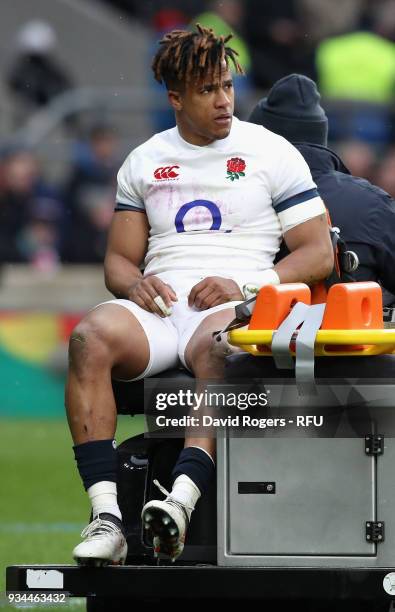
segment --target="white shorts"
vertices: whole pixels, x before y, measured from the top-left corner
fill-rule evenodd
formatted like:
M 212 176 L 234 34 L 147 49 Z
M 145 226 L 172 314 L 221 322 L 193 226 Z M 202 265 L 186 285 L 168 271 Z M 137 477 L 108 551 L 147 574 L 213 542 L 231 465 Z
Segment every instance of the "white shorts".
M 132 301 L 125 299 L 113 299 L 103 304 L 115 304 L 127 309 L 137 318 L 145 333 L 148 341 L 150 352 L 149 362 L 145 370 L 138 376 L 130 381 L 152 376 L 171 368 L 175 368 L 181 364 L 188 369 L 185 359 L 185 351 L 188 343 L 197 328 L 204 319 L 214 313 L 223 310 L 232 309 L 242 301 L 228 302 L 203 311 L 188 306 L 187 296 L 191 288 L 205 276 L 189 276 L 184 275 L 171 278 L 167 275 L 157 274 L 164 281 L 172 286 L 178 297 L 178 302 L 173 302 L 172 312 L 170 316 L 163 318 L 158 315 L 145 310 Z

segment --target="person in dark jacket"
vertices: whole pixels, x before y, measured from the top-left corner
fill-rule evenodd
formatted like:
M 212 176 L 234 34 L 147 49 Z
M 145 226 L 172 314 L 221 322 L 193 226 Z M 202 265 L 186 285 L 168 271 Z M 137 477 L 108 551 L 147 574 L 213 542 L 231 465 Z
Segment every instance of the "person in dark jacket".
M 362 178 L 352 176 L 339 157 L 327 147 L 328 121 L 324 110 L 320 104 L 320 96 L 315 82 L 303 75 L 291 74 L 277 81 L 266 96 L 257 103 L 248 120 L 253 123 L 261 125 L 287 139 L 300 151 L 309 166 L 314 180 L 330 214 L 332 225 L 340 228 L 342 238 L 346 241 L 348 248 L 357 253 L 360 263 L 355 275 L 357 281 L 378 281 L 391 295 L 384 292 L 384 305 L 395 301 L 395 221 L 395 202 L 386 192 Z
M 55 97 L 72 88 L 73 84 L 70 76 L 56 58 L 55 51 L 57 40 L 55 31 L 51 25 L 45 21 L 34 19 L 23 25 L 16 36 L 16 53 L 6 78 L 6 82 L 11 91 L 21 100 L 29 105 L 33 109 L 45 106 Z

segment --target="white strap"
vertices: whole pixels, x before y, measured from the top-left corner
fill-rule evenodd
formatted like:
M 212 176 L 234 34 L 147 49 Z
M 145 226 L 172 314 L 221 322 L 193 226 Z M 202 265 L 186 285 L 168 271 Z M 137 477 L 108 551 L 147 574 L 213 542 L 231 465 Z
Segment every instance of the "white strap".
M 300 395 L 316 395 L 317 392 L 314 381 L 314 346 L 317 333 L 322 323 L 325 309 L 325 304 L 308 305 L 298 301 L 273 336 L 271 348 L 276 367 L 280 369 L 293 369 L 295 366 L 295 374 L 296 384 Z M 290 344 L 293 335 L 299 326 L 295 347 L 295 364 L 290 352 Z
M 276 367 L 280 369 L 294 369 L 294 362 L 290 352 L 289 346 L 293 335 L 300 324 L 304 321 L 310 306 L 302 302 L 297 302 L 289 314 L 280 325 L 276 332 L 274 332 L 271 347 L 272 353 Z
M 297 387 L 300 395 L 317 395 L 317 392 L 314 380 L 314 350 L 316 335 L 322 323 L 326 304 L 317 304 L 310 306 L 302 326 L 297 335 L 295 352 L 296 356 L 295 367 L 295 375 Z

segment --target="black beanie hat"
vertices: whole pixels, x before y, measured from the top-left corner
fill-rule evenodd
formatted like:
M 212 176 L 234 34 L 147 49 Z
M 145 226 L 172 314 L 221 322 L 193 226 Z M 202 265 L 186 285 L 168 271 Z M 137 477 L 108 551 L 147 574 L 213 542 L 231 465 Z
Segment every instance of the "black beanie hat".
M 284 137 L 291 142 L 312 143 L 327 146 L 328 122 L 324 109 L 320 105 L 320 95 L 314 81 L 303 75 L 291 74 L 277 81 L 270 90 L 266 98 L 261 99 L 254 108 L 248 120 L 253 123 L 258 124 Z

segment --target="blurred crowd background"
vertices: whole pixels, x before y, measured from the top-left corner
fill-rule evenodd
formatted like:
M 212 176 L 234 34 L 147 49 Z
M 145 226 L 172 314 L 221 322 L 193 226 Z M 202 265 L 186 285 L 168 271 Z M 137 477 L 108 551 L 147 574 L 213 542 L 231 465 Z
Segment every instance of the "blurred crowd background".
M 255 104 L 279 78 L 293 72 L 305 74 L 317 81 L 330 124 L 329 145 L 341 156 L 351 173 L 367 178 L 395 196 L 395 0 L 179 0 L 13 0 L 12 7 L 3 2 L 0 11 L 0 249 L 0 264 L 28 263 L 44 275 L 53 274 L 63 264 L 99 264 L 103 261 L 107 231 L 113 211 L 117 170 L 128 152 L 156 132 L 174 126 L 173 113 L 167 108 L 165 90 L 153 80 L 150 64 L 157 42 L 165 32 L 175 28 L 187 28 L 197 22 L 213 27 L 220 34 L 235 33 L 232 43 L 247 74 L 236 79 L 237 104 L 236 115 L 245 120 Z

